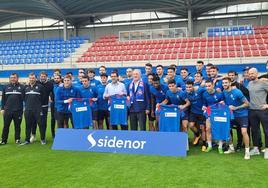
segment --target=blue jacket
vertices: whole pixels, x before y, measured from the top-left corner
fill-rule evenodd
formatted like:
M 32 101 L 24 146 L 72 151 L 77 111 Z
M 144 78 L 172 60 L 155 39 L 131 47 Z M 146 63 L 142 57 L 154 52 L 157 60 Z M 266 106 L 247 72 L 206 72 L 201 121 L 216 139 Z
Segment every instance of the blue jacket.
M 142 101 L 136 101 L 136 94 L 134 91 L 134 101 L 131 105 L 130 108 L 130 112 L 141 112 L 146 110 L 150 110 L 150 100 L 149 93 L 150 95 L 149 86 L 145 81 L 144 83 L 144 99 L 143 103 Z M 130 84 L 128 88 L 127 87 L 128 97 L 130 93 Z
M 68 103 L 64 103 L 64 100 L 66 100 L 70 98 L 80 98 L 82 97 L 80 92 L 78 88 L 71 86 L 70 88 L 60 87 L 59 86 L 56 92 L 55 99 L 56 106 L 57 108 L 57 112 L 59 112 L 70 113 L 68 109 Z

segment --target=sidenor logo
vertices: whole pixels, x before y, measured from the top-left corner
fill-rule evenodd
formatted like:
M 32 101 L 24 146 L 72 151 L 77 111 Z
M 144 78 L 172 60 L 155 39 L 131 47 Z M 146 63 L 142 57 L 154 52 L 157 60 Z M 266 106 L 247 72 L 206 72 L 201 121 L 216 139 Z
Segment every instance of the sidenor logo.
M 96 140 L 95 139 L 93 136 L 94 132 L 87 136 L 87 138 L 88 142 L 92 145 L 88 148 L 90 149 L 95 147 L 104 148 L 113 148 L 136 149 L 144 149 L 146 142 L 147 141 L 133 140 L 123 140 L 119 139 L 115 136 L 111 138 L 110 138 L 107 136 L 103 137 L 105 138 L 100 138 Z

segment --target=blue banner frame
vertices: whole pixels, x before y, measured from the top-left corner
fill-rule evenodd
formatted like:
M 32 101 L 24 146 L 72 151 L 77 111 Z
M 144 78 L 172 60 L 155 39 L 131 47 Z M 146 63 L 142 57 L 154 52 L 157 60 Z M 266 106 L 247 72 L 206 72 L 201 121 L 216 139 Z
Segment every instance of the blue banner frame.
M 135 154 L 154 155 L 167 156 L 175 156 L 186 157 L 187 153 L 187 149 L 188 135 L 182 132 L 163 132 L 129 131 L 98 130 L 72 129 L 61 129 L 57 129 L 56 134 L 52 148 L 54 150 L 64 150 L 77 151 L 98 152 L 122 153 Z

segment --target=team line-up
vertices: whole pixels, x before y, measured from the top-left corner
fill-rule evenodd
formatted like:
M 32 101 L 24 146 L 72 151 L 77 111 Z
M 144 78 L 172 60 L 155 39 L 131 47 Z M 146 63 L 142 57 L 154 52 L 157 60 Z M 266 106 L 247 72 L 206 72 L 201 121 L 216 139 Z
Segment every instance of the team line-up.
M 219 154 L 229 154 L 240 150 L 242 146 L 246 147 L 244 159 L 250 159 L 250 156 L 259 155 L 262 145 L 260 125 L 262 125 L 265 137 L 264 151 L 264 159 L 268 159 L 268 106 L 267 102 L 268 82 L 268 73 L 259 77 L 257 68 L 247 66 L 243 71 L 243 78 L 238 83 L 238 75 L 236 71 L 230 70 L 226 76 L 219 75 L 218 67 L 212 64 L 204 65 L 204 61 L 197 61 L 194 73 L 189 73 L 188 69 L 183 67 L 177 72 L 177 67 L 173 64 L 168 67 L 165 75 L 163 65 L 156 66 L 156 73 L 153 72 L 153 67 L 149 62 L 145 66 L 145 74 L 141 74 L 141 70 L 128 68 L 124 79 L 115 68 L 108 77 L 105 65 L 99 68 L 99 77 L 95 77 L 95 69 L 78 69 L 78 78 L 74 78 L 73 73 L 69 72 L 62 76 L 59 69 L 54 70 L 52 78 L 49 80 L 47 72 L 41 72 L 38 79 L 36 73 L 30 73 L 27 84 L 20 84 L 18 73 L 12 73 L 9 78 L 9 84 L 5 85 L 2 94 L 2 112 L 4 120 L 1 145 L 7 144 L 10 125 L 13 119 L 15 130 L 15 144 L 28 145 L 36 140 L 36 130 L 38 124 L 40 132 L 41 144 L 46 144 L 46 134 L 48 110 L 50 105 L 51 117 L 51 130 L 53 138 L 55 137 L 55 126 L 57 122 L 58 128 L 68 128 L 68 121 L 71 120 L 72 126 L 76 116 L 70 106 L 78 99 L 90 102 L 90 114 L 93 124 L 93 129 L 104 129 L 104 119 L 107 129 L 117 130 L 119 125 L 122 130 L 138 130 L 146 131 L 146 121 L 148 116 L 149 126 L 149 131 L 159 131 L 159 116 L 158 109 L 163 105 L 176 105 L 180 111 L 180 131 L 188 132 L 188 127 L 194 134 L 193 145 L 197 145 L 202 142 L 201 150 L 208 153 L 213 149 L 213 144 L 217 142 Z M 230 121 L 230 139 L 226 142 L 220 139 L 215 140 L 211 130 L 216 121 L 212 121 L 208 112 L 216 104 L 226 105 L 232 112 L 234 117 Z M 119 97 L 125 97 L 128 104 L 126 120 L 122 121 L 122 114 L 112 112 L 111 107 L 111 100 L 114 96 Z M 23 113 L 25 120 L 25 141 L 21 143 L 21 125 Z M 233 142 L 232 128 L 237 128 L 237 144 L 235 149 Z M 75 128 L 88 128 L 92 125 L 82 120 L 83 124 Z M 251 137 L 253 148 L 249 150 Z M 229 145 L 226 149 L 222 147 L 225 144 Z M 266 67 L 268 72 L 268 61 Z M 90 119 L 85 116 L 85 120 Z

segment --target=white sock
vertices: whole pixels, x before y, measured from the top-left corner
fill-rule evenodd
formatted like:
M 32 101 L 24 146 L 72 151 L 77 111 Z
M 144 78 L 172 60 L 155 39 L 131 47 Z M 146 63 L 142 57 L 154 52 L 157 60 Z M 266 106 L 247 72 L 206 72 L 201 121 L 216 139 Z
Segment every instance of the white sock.
M 245 150 L 246 153 L 249 153 L 249 147 L 246 147 Z
M 255 150 L 259 151 L 258 147 L 255 147 L 254 145 L 254 150 Z
M 229 145 L 230 150 L 234 150 L 234 145 L 232 144 Z
M 222 141 L 219 141 L 218 145 L 219 144 L 218 148 L 221 149 L 222 149 L 223 142 Z
M 210 141 L 206 142 L 208 143 L 208 147 L 212 147 L 212 142 Z
M 265 148 L 265 152 L 268 152 L 268 148 Z

